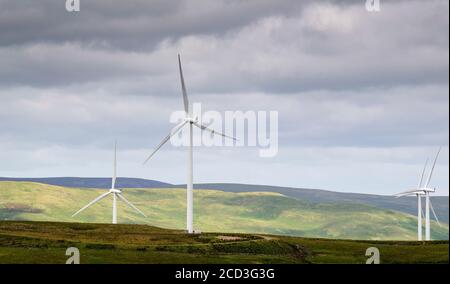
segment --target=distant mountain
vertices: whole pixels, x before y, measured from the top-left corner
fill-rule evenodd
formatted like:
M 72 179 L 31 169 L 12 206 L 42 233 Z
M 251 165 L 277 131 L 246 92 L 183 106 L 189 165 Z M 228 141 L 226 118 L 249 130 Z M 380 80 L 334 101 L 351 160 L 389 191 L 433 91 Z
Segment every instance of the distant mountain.
M 352 193 L 345 193 L 314 189 L 306 189 L 282 187 L 258 185 L 234 184 L 214 183 L 208 184 L 199 184 L 195 185 L 195 189 L 214 189 L 229 192 L 275 192 L 297 199 L 315 203 L 348 203 L 353 204 L 357 203 L 385 209 L 394 210 L 417 216 L 417 201 L 416 197 L 408 197 L 398 198 L 391 196 L 376 195 Z M 431 196 L 433 206 L 441 222 L 449 223 L 449 196 Z M 180 187 L 184 187 L 184 185 L 177 185 Z
M 345 204 L 359 204 L 373 206 L 382 209 L 394 210 L 417 216 L 417 201 L 415 197 L 411 197 L 397 198 L 390 196 L 336 192 L 324 190 L 257 185 L 218 183 L 207 183 L 205 184 L 195 184 L 195 189 L 210 189 L 236 193 L 243 192 L 271 192 L 283 194 L 288 197 L 312 203 Z M 111 178 L 73 178 L 69 177 L 59 178 L 0 178 L 0 181 L 12 181 L 35 182 L 57 186 L 81 188 L 94 188 L 109 189 L 111 185 Z M 118 178 L 117 183 L 117 188 L 184 188 L 186 185 L 175 185 L 154 180 L 150 180 L 134 178 Z M 432 197 L 433 206 L 440 221 L 449 224 L 449 197 L 437 196 Z
M 68 177 L 44 178 L 14 178 L 0 177 L 0 181 L 32 182 L 40 183 L 58 186 L 78 188 L 88 188 L 111 189 L 111 178 L 90 178 Z M 135 178 L 118 178 L 116 184 L 116 188 L 163 188 L 172 187 L 173 185 L 159 181 Z

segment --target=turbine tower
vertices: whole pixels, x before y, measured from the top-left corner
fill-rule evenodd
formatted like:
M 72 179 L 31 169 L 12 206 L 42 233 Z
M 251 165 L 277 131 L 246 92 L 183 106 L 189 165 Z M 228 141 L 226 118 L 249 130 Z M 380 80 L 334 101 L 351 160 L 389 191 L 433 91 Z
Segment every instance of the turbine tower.
M 438 158 L 440 154 L 442 148 L 440 148 L 435 158 L 427 179 L 425 184 L 423 184 L 424 179 L 426 170 L 428 163 L 428 158 L 424 168 L 421 175 L 417 189 L 415 189 L 400 193 L 395 195 L 397 198 L 407 196 L 417 196 L 418 206 L 418 240 L 421 241 L 423 240 L 423 230 L 422 232 L 423 225 L 422 216 L 423 218 L 422 200 L 422 196 L 425 196 L 425 241 L 431 241 L 431 235 L 430 208 L 439 226 L 441 225 L 433 207 L 432 203 L 430 199 L 430 193 L 433 193 L 437 190 L 434 188 L 430 188 L 430 184 Z
M 107 192 L 101 195 L 89 203 L 71 216 L 74 217 L 94 204 L 98 202 L 106 197 L 111 194 L 112 196 L 112 224 L 117 224 L 117 198 L 121 199 L 124 202 L 130 207 L 145 217 L 147 216 L 124 197 L 121 190 L 115 188 L 117 176 L 117 141 L 115 144 L 114 152 L 113 173 L 111 189 Z
M 217 134 L 223 137 L 235 140 L 236 139 L 214 130 L 201 124 L 198 120 L 198 118 L 193 118 L 190 107 L 182 68 L 180 55 L 178 55 L 178 63 L 180 80 L 184 106 L 185 116 L 182 122 L 173 128 L 169 134 L 162 141 L 145 161 L 144 164 L 148 162 L 153 156 L 159 150 L 175 135 L 186 125 L 188 124 L 189 133 L 188 142 L 189 140 L 188 151 L 188 163 L 187 186 L 187 199 L 186 228 L 188 233 L 191 234 L 195 232 L 193 226 L 193 127 L 195 126 L 199 128 L 203 131 L 207 131 L 213 134 Z

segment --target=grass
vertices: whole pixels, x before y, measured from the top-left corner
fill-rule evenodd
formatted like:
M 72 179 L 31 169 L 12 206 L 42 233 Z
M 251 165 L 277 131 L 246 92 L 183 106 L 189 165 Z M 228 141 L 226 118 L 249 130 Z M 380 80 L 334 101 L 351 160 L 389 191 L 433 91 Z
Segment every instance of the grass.
M 368 247 L 377 247 L 380 251 L 382 263 L 390 264 L 409 263 L 448 263 L 448 241 L 422 242 L 368 241 L 334 240 L 251 234 L 230 234 L 206 233 L 199 235 L 188 235 L 179 230 L 170 230 L 144 225 L 123 225 L 38 222 L 0 221 L 0 263 L 41 264 L 63 264 L 66 260 L 65 252 L 68 247 L 77 247 L 80 251 L 82 264 L 162 264 L 166 263 L 175 264 L 271 264 L 282 263 L 286 264 L 327 263 L 339 263 L 364 264 L 366 260 L 365 252 Z
M 277 193 L 233 193 L 209 190 L 195 191 L 195 226 L 197 230 L 213 232 L 271 234 L 318 238 L 377 240 L 416 240 L 416 218 L 406 214 L 358 204 L 316 204 L 285 197 Z M 111 198 L 104 199 L 74 218 L 70 215 L 106 190 L 68 188 L 25 182 L 0 182 L 0 220 L 17 220 L 96 223 L 111 223 Z M 146 214 L 148 218 L 140 216 L 120 202 L 118 206 L 120 223 L 129 224 L 143 224 L 171 229 L 183 229 L 185 225 L 185 189 L 124 189 L 124 195 Z M 448 240 L 448 225 L 444 224 L 442 228 L 433 223 L 432 228 L 432 235 L 434 239 Z

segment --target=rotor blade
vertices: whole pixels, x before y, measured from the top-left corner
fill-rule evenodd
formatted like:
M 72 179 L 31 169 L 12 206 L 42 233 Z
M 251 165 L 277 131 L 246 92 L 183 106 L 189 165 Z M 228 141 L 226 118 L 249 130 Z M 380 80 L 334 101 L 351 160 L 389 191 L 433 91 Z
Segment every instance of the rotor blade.
M 399 193 L 394 195 L 394 196 L 399 197 L 400 197 L 416 194 L 422 194 L 423 192 L 423 191 L 415 189 L 416 190 L 411 190 Z
M 203 125 L 196 122 L 194 124 L 202 130 L 205 130 L 211 132 L 213 134 L 217 134 L 223 137 L 231 139 L 235 141 L 237 141 L 238 140 L 234 137 L 229 136 L 215 130 L 207 127 Z
M 117 194 L 117 196 L 121 199 L 130 207 L 135 210 L 139 213 L 145 217 L 148 217 L 145 214 L 136 207 L 122 195 L 121 194 Z
M 110 191 L 107 192 L 101 195 L 89 203 L 78 211 L 71 216 L 73 217 L 77 215 L 92 205 L 101 200 L 111 193 Z
M 435 211 L 432 204 L 431 199 L 429 201 L 430 207 L 435 218 L 439 226 L 442 227 L 441 223 L 440 223 Z
M 112 187 L 110 188 L 115 189 L 115 187 L 117 176 L 117 140 L 115 143 L 114 154 L 113 170 Z
M 430 159 L 427 159 L 421 175 L 420 182 L 419 180 L 418 188 L 421 188 L 422 187 L 423 181 L 425 174 L 426 170 L 429 160 Z
M 175 135 L 187 122 L 183 122 L 173 128 L 168 136 L 165 137 L 162 141 L 156 148 L 152 153 L 144 162 L 145 165 L 154 155 L 158 151 L 171 139 L 171 137 Z
M 181 62 L 181 58 L 179 54 L 178 53 L 179 69 L 180 77 L 182 89 L 183 99 L 184 105 L 184 109 L 187 115 L 189 112 L 189 103 L 187 95 L 186 85 L 185 84 L 183 72 Z
M 438 152 L 436 156 L 431 170 L 426 184 L 425 187 L 427 188 L 429 185 L 435 168 L 436 164 L 437 161 L 440 153 L 442 149 L 442 147 L 441 147 Z

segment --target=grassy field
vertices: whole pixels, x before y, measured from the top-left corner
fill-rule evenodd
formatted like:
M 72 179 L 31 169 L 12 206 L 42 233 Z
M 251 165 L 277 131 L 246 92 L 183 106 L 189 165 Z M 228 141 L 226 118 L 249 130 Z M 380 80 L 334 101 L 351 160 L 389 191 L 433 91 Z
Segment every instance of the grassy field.
M 230 193 L 219 191 L 195 191 L 195 229 L 207 232 L 252 233 L 340 239 L 385 240 L 416 240 L 416 218 L 406 214 L 358 204 L 324 204 L 311 203 L 286 197 L 276 193 Z M 74 212 L 106 190 L 67 188 L 27 182 L 0 182 L 0 220 L 20 220 L 66 222 L 111 223 L 111 198 L 104 199 L 75 218 L 70 217 Z M 144 212 L 148 219 L 136 214 L 119 201 L 119 222 L 126 224 L 144 224 L 171 229 L 183 229 L 185 225 L 185 189 L 124 189 L 124 195 Z M 432 238 L 448 240 L 448 226 L 439 227 L 433 222 L 432 229 Z
M 144 264 L 156 263 L 187 264 L 205 264 L 214 263 L 227 264 L 332 263 L 364 264 L 367 258 L 365 254 L 367 247 L 377 247 L 380 251 L 381 263 L 387 264 L 410 263 L 448 263 L 448 241 L 439 241 L 427 243 L 411 242 L 363 241 L 313 239 L 253 234 L 234 234 L 206 233 L 199 235 L 187 235 L 183 231 L 162 229 L 145 225 L 119 225 L 72 223 L 0 221 L 0 263 L 64 264 L 66 260 L 65 252 L 68 247 L 77 247 L 81 254 L 81 263 L 88 264 Z

